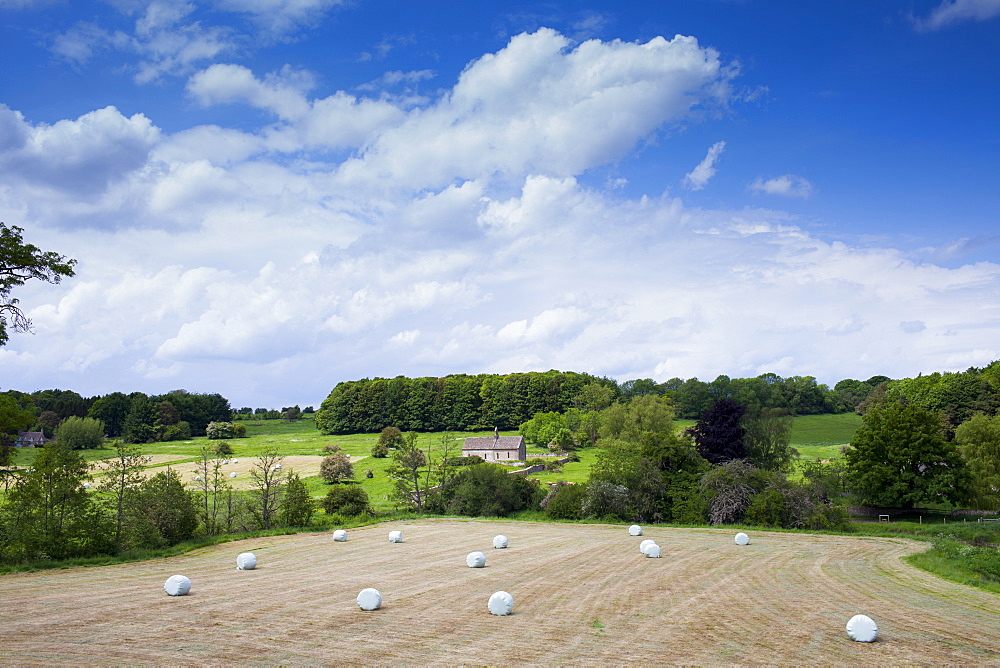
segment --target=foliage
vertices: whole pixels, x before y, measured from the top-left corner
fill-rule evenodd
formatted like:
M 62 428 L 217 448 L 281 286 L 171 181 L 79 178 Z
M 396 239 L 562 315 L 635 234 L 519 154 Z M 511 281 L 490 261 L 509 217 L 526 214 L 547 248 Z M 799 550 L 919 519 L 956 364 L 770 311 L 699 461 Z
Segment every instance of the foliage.
M 548 515 L 555 519 L 577 520 L 583 518 L 583 503 L 587 496 L 587 484 L 565 484 L 558 485 L 543 506 Z
M 279 515 L 279 522 L 281 526 L 298 527 L 310 526 L 315 509 L 315 505 L 305 484 L 297 473 L 289 472 L 285 482 L 284 492 Z
M 5 561 L 14 562 L 44 559 L 63 559 L 111 552 L 110 527 L 98 507 L 82 485 L 90 479 L 87 464 L 78 452 L 57 443 L 50 443 L 43 447 L 35 456 L 29 471 L 23 473 L 6 495 L 0 511 L 0 553 Z
M 137 533 L 145 537 L 142 547 L 162 547 L 175 544 L 193 537 L 198 524 L 197 512 L 192 495 L 185 489 L 178 473 L 170 468 L 154 475 L 140 485 L 134 508 L 136 518 L 142 523 L 138 525 Z
M 741 422 L 747 407 L 731 399 L 721 399 L 713 404 L 690 431 L 699 454 L 712 464 L 719 464 L 730 460 L 741 459 L 746 455 L 743 441 L 745 430 Z
M 701 481 L 701 486 L 707 502 L 710 524 L 734 524 L 743 520 L 755 494 L 763 491 L 766 483 L 755 467 L 744 459 L 730 459 L 705 474 Z
M 885 392 L 886 399 L 893 402 L 906 401 L 942 418 L 945 438 L 951 439 L 958 425 L 972 417 L 976 413 L 995 414 L 1000 407 L 1000 362 L 995 362 L 984 369 L 971 368 L 959 373 L 935 373 L 889 382 Z
M 231 439 L 235 437 L 234 432 L 234 423 L 228 422 L 212 422 L 207 425 L 206 430 L 206 435 L 209 440 L 225 439 Z M 238 425 L 243 428 L 245 434 L 245 425 Z
M 350 485 L 334 487 L 330 490 L 320 503 L 327 514 L 338 514 L 344 516 L 355 516 L 371 513 L 368 496 L 364 489 L 358 486 Z
M 286 481 L 282 468 L 282 462 L 285 456 L 280 455 L 277 448 L 270 447 L 261 452 L 250 471 L 253 489 L 250 494 L 253 500 L 252 513 L 261 527 L 266 530 L 271 528 L 281 507 L 283 493 Z
M 102 446 L 104 438 L 104 425 L 100 420 L 71 416 L 62 422 L 56 430 L 55 436 L 57 442 L 68 448 L 77 450 L 82 449 L 94 449 Z
M 790 440 L 793 418 L 780 409 L 758 409 L 744 414 L 742 424 L 744 429 L 743 442 L 746 456 L 757 468 L 774 471 L 787 471 L 791 469 L 793 461 L 797 458 L 798 452 L 790 446 Z
M 32 279 L 36 279 L 55 284 L 60 282 L 62 278 L 73 276 L 76 261 L 50 251 L 42 251 L 34 245 L 25 243 L 22 238 L 23 229 L 16 226 L 8 226 L 0 221 L 0 346 L 5 345 L 9 337 L 8 326 L 16 332 L 31 332 L 31 322 L 25 315 L 19 306 L 19 300 L 11 297 L 11 291 Z
M 916 405 L 893 402 L 877 406 L 869 410 L 845 454 L 846 470 L 849 483 L 863 505 L 913 508 L 918 504 L 947 502 L 958 503 L 968 496 L 969 474 L 955 445 L 945 441 L 940 420 L 936 415 Z
M 427 457 L 416 445 L 416 433 L 410 432 L 404 438 L 403 444 L 394 451 L 392 457 L 393 464 L 386 468 L 386 472 L 393 482 L 394 490 L 394 496 L 399 504 L 405 507 L 411 507 L 419 513 L 423 511 L 426 493 L 426 486 L 421 487 L 421 469 L 428 465 Z
M 121 551 L 130 545 L 129 534 L 135 533 L 135 523 L 131 521 L 137 516 L 132 511 L 135 506 L 140 487 L 144 479 L 142 474 L 143 462 L 140 448 L 116 441 L 115 448 L 115 456 L 102 461 L 99 467 L 102 477 L 98 489 L 106 498 L 114 526 L 113 541 L 117 551 Z
M 26 430 L 35 420 L 35 413 L 33 409 L 24 405 L 9 393 L 0 393 L 0 432 L 15 435 L 20 431 Z
M 618 484 L 605 480 L 590 481 L 586 487 L 585 497 L 581 505 L 581 512 L 584 517 L 601 518 L 611 518 L 621 520 L 626 520 L 632 516 L 629 500 L 629 489 L 624 485 Z
M 114 392 L 95 400 L 88 412 L 88 416 L 102 421 L 105 425 L 107 435 L 113 438 L 122 436 L 125 422 L 131 408 L 132 400 L 126 395 L 120 392 Z
M 320 467 L 320 477 L 328 483 L 335 483 L 354 478 L 354 470 L 353 465 L 350 460 L 350 456 L 343 452 L 334 452 L 323 458 Z
M 217 457 L 230 457 L 235 453 L 231 443 L 225 440 L 220 440 L 214 447 L 214 451 Z
M 464 468 L 441 486 L 438 494 L 433 497 L 429 508 L 438 512 L 468 516 L 482 516 L 505 517 L 516 511 L 529 507 L 536 499 L 540 500 L 540 489 L 537 484 L 521 476 L 512 474 L 504 467 L 500 465 L 484 463 Z
M 158 436 L 157 423 L 157 414 L 155 404 L 145 394 L 137 393 L 131 400 L 129 410 L 123 422 L 121 437 L 127 443 L 144 443 L 155 442 Z
M 566 429 L 566 422 L 564 417 L 561 413 L 553 412 L 536 413 L 532 418 L 519 426 L 519 431 L 527 443 L 544 447 L 555 440 L 560 430 Z
M 955 440 L 971 474 L 971 499 L 976 508 L 995 509 L 1000 507 L 1000 415 L 990 416 L 979 414 L 962 423 L 956 430 Z

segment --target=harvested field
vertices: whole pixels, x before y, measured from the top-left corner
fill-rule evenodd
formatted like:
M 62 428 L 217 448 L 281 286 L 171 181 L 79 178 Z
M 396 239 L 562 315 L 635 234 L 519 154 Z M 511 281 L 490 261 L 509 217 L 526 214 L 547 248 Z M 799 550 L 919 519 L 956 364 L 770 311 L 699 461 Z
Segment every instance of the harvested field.
M 199 474 L 200 459 L 185 456 L 169 455 L 152 455 L 152 461 L 143 469 L 142 474 L 147 478 L 166 470 L 167 464 L 181 475 L 181 480 L 191 488 L 198 488 L 195 476 Z M 256 457 L 235 457 L 236 463 L 223 464 L 220 469 L 227 483 L 235 489 L 249 489 L 253 486 L 249 473 L 258 463 Z M 309 455 L 291 455 L 282 458 L 282 471 L 294 470 L 302 478 L 318 475 L 323 456 Z M 366 458 L 361 456 L 350 456 L 352 464 Z M 95 474 L 95 479 L 99 482 L 101 477 L 99 469 Z M 231 472 L 238 473 L 236 478 L 229 478 Z
M 349 530 L 347 543 L 333 542 L 332 532 L 256 539 L 205 548 L 181 557 L 117 566 L 0 576 L 5 617 L 0 634 L 0 664 L 520 664 L 659 664 L 752 663 L 775 664 L 980 664 L 1000 662 L 1000 597 L 940 579 L 905 565 L 900 558 L 926 546 L 908 540 L 752 532 L 750 546 L 737 547 L 729 530 L 647 528 L 644 537 L 629 536 L 625 526 L 446 520 L 419 520 Z M 858 612 L 872 617 L 881 629 L 877 643 L 853 643 L 844 632 L 847 620 Z M 512 593 L 515 614 L 500 618 L 487 613 L 487 598 L 498 589 Z M 380 590 L 384 600 L 381 610 L 362 613 L 354 599 L 366 586 Z M 161 586 L 172 574 L 188 575 L 193 585 L 187 597 L 168 597 Z M 661 560 L 642 557 L 637 544 L 646 537 L 655 540 L 664 551 Z M 236 571 L 235 557 L 248 550 L 258 557 L 258 570 Z M 474 549 L 487 554 L 486 568 L 468 569 L 464 557 Z M 499 532 L 510 538 L 507 550 L 493 550 L 491 540 Z M 387 533 L 402 529 L 404 543 L 388 543 Z

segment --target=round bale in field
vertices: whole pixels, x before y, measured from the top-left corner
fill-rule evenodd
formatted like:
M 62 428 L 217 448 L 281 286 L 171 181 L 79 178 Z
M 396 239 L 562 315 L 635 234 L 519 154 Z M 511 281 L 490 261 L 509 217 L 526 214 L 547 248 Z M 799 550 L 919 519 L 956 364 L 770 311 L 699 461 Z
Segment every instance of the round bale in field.
M 257 562 L 256 556 L 251 552 L 246 552 L 238 555 L 236 563 L 237 563 L 237 570 L 252 570 L 256 568 Z
M 862 642 L 873 642 L 877 639 L 878 633 L 878 628 L 876 623 L 868 616 L 859 614 L 852 617 L 846 624 L 846 630 L 850 638 L 855 641 Z
M 333 532 L 333 540 L 339 542 L 345 542 L 347 539 L 347 534 L 346 530 L 342 529 L 338 529 Z
M 388 541 L 392 543 L 402 543 L 402 532 L 399 530 L 389 531 L 388 537 Z
M 647 558 L 660 558 L 661 554 L 661 549 L 655 542 L 647 545 L 643 553 Z
M 749 536 L 745 533 L 741 532 L 735 535 L 735 544 L 743 546 L 749 544 L 750 540 Z
M 643 530 L 641 526 L 637 525 L 633 525 L 629 527 L 629 534 L 633 536 L 639 536 L 643 535 Z
M 382 595 L 377 589 L 371 588 L 366 588 L 361 591 L 357 598 L 357 602 L 361 610 L 370 611 L 379 609 L 382 603 Z
M 164 589 L 169 596 L 179 596 L 186 595 L 190 591 L 191 583 L 188 577 L 181 575 L 174 575 L 169 577 L 164 584 Z
M 486 557 L 484 553 L 480 551 L 475 551 L 467 554 L 466 562 L 469 568 L 481 568 L 485 566 L 486 561 Z
M 237 477 L 237 473 L 235 472 L 231 472 L 230 474 L 230 478 L 235 478 Z
M 498 535 L 493 538 L 493 547 L 496 549 L 505 549 L 508 545 L 508 538 L 504 535 Z
M 497 591 L 489 597 L 488 608 L 491 613 L 495 615 L 502 616 L 511 614 L 514 603 L 513 597 L 508 593 L 504 591 Z
M 645 554 L 646 547 L 651 544 L 655 544 L 655 541 L 651 539 L 644 539 L 640 544 L 639 548 L 641 553 Z

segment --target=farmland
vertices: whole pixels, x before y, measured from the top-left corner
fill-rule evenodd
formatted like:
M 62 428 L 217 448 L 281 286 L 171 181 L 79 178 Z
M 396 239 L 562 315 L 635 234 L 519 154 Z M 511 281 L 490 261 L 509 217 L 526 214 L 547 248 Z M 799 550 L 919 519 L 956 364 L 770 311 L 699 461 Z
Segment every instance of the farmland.
M 350 531 L 347 543 L 334 543 L 329 532 L 260 538 L 204 548 L 181 556 L 132 564 L 7 575 L 0 579 L 0 596 L 7 609 L 0 660 L 32 664 L 129 663 L 195 665 L 226 663 L 463 664 L 847 663 L 852 664 L 951 663 L 980 664 L 1000 661 L 1000 628 L 995 595 L 942 580 L 906 565 L 901 558 L 927 546 L 903 539 L 755 532 L 748 547 L 735 546 L 730 529 L 647 528 L 646 535 L 661 544 L 665 558 L 645 559 L 623 526 L 440 519 L 391 522 Z M 874 644 L 852 643 L 843 630 L 847 619 L 862 612 L 880 624 L 880 639 Z M 496 618 L 485 611 L 488 596 L 501 588 L 515 596 L 514 615 Z M 385 597 L 382 610 L 360 612 L 354 599 L 364 587 L 377 587 Z M 161 588 L 166 578 L 179 572 L 193 581 L 189 597 L 167 597 Z M 248 549 L 258 556 L 256 571 L 236 571 L 235 556 Z M 472 549 L 486 552 L 486 569 L 467 569 L 464 556 Z M 491 550 L 491 538 L 501 532 L 511 540 L 507 550 Z M 388 530 L 402 530 L 404 543 L 387 543 Z

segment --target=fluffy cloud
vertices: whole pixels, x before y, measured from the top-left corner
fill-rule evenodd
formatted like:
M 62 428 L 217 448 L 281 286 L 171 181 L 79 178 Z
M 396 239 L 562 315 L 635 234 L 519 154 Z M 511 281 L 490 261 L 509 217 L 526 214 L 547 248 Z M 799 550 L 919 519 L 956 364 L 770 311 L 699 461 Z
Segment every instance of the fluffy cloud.
M 27 285 L 21 295 L 39 335 L 16 337 L 0 354 L 7 384 L 27 390 L 58 385 L 94 395 L 118 389 L 219 391 L 241 405 L 317 404 L 338 380 L 361 377 L 564 368 L 624 378 L 805 373 L 836 382 L 847 368 L 854 376 L 907 375 L 952 364 L 959 369 L 1000 356 L 985 343 L 1000 335 L 1000 267 L 986 262 L 949 269 L 919 262 L 892 248 L 862 248 L 815 237 L 784 212 L 763 209 L 697 210 L 670 196 L 629 197 L 588 185 L 580 174 L 623 157 L 665 127 L 698 119 L 694 109 L 726 105 L 733 72 L 692 38 L 655 39 L 643 44 L 592 41 L 574 46 L 556 32 L 543 30 L 514 37 L 504 49 L 471 62 L 450 91 L 414 107 L 390 97 L 360 97 L 342 91 L 316 98 L 310 76 L 288 68 L 263 77 L 237 65 L 212 65 L 189 78 L 191 98 L 205 104 L 245 104 L 269 111 L 274 118 L 255 132 L 211 125 L 165 134 L 141 114 L 126 118 L 112 107 L 50 125 L 33 124 L 16 111 L 0 107 L 0 216 L 32 223 L 31 242 L 80 259 L 77 276 L 60 285 Z M 756 183 L 760 192 L 804 196 L 812 186 L 790 175 Z M 691 177 L 691 186 L 706 182 L 723 146 L 719 141 Z M 116 221 L 99 232 L 78 222 L 87 217 Z
M 812 195 L 813 187 L 811 183 L 803 177 L 789 174 L 768 179 L 758 178 L 747 187 L 750 191 L 790 197 L 807 198 Z
M 956 23 L 971 21 L 985 21 L 1000 16 L 1000 0 L 944 0 L 933 9 L 926 18 L 914 18 L 914 25 L 918 31 L 935 31 Z
M 723 140 L 712 145 L 709 149 L 705 157 L 692 171 L 685 175 L 684 180 L 684 185 L 691 190 L 702 190 L 716 173 L 715 165 L 725 148 L 726 144 Z

